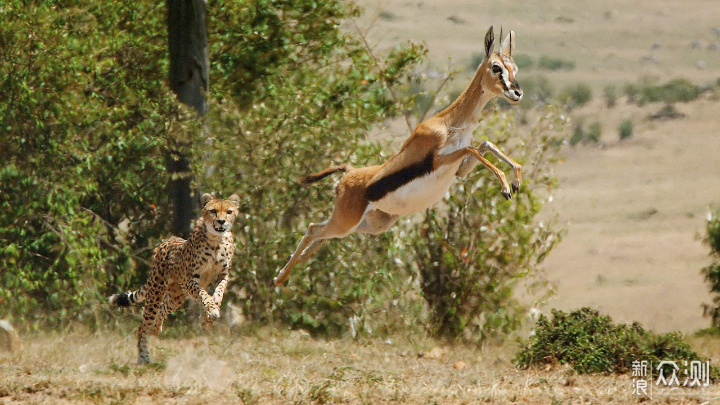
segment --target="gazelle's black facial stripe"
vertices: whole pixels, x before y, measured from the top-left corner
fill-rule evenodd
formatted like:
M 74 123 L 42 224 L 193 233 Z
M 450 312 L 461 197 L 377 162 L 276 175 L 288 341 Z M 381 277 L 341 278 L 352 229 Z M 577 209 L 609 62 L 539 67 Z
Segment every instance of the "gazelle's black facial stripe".
M 499 75 L 500 82 L 503 88 L 506 92 L 509 92 L 511 85 L 511 84 L 508 79 L 509 78 L 509 74 L 507 69 L 504 64 L 500 64 L 499 66 L 500 66 L 502 71 Z

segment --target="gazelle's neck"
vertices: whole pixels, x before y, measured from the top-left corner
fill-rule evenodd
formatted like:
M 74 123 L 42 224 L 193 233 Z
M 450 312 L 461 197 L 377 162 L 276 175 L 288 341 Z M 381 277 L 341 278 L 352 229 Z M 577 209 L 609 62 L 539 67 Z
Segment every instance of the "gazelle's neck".
M 485 106 L 495 95 L 489 91 L 485 91 L 482 86 L 483 78 L 484 74 L 489 70 L 486 68 L 487 58 L 479 66 L 471 82 L 462 94 L 452 104 L 439 114 L 443 118 L 443 122 L 450 128 L 464 128 L 477 124 L 479 120 L 481 112 Z

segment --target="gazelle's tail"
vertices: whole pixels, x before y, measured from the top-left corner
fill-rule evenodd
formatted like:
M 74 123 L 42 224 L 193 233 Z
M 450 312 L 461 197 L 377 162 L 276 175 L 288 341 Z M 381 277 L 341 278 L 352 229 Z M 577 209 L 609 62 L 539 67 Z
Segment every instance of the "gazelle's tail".
M 145 286 L 142 286 L 141 288 L 135 291 L 130 291 L 112 295 L 109 299 L 110 306 L 124 307 L 128 307 L 137 303 L 143 302 L 145 299 Z
M 302 184 L 309 184 L 317 182 L 330 175 L 337 172 L 346 172 L 352 170 L 351 166 L 347 164 L 344 165 L 334 166 L 319 172 L 305 176 L 304 176 L 299 179 Z

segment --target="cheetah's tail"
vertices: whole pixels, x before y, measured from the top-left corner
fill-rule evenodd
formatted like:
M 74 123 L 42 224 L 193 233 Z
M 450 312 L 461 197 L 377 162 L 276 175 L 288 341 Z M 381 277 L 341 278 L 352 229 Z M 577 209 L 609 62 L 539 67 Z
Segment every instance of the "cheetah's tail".
M 145 298 L 145 285 L 138 290 L 125 292 L 119 294 L 115 294 L 109 297 L 109 302 L 111 306 L 124 307 L 128 307 L 137 303 L 143 302 Z

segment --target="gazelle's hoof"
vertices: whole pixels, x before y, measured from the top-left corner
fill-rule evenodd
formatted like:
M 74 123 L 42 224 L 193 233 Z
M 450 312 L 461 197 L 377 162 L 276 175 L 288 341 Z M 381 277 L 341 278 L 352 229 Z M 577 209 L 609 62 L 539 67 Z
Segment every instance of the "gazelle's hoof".
M 501 193 L 503 197 L 507 200 L 511 200 L 512 198 L 512 194 L 511 192 L 503 191 Z
M 511 185 L 512 189 L 512 193 L 516 193 L 518 192 L 520 188 L 520 184 L 515 182 L 514 181 Z

